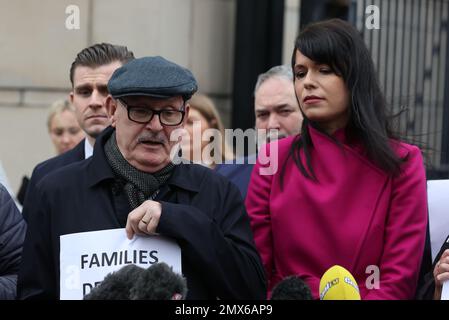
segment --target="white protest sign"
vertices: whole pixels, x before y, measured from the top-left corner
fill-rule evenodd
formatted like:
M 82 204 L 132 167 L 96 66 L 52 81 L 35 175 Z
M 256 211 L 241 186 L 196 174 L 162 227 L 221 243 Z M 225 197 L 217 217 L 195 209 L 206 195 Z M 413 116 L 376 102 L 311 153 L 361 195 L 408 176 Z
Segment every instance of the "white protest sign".
M 449 281 L 445 281 L 443 284 L 442 288 L 441 299 L 442 300 L 449 300 Z
M 179 245 L 172 239 L 160 236 L 136 236 L 131 240 L 127 239 L 125 229 L 117 229 L 86 232 L 64 235 L 60 236 L 60 300 L 79 300 L 93 288 L 101 282 L 108 273 L 115 271 L 128 264 L 134 264 L 145 269 L 158 262 L 164 262 L 173 267 L 173 271 L 181 274 L 181 251 Z
M 432 261 L 435 259 L 440 249 L 449 233 L 449 213 L 448 215 L 449 201 L 448 193 L 449 191 L 449 180 L 429 180 L 427 183 L 428 207 L 429 213 L 429 228 L 431 244 L 432 257 Z

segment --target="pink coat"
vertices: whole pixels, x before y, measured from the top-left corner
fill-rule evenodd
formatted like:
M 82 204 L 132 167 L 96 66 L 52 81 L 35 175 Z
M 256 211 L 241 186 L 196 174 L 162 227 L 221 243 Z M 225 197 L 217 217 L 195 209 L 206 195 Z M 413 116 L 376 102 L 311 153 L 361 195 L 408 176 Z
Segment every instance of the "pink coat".
M 402 164 L 400 176 L 392 177 L 375 166 L 361 153 L 362 147 L 335 144 L 330 138 L 310 127 L 311 136 L 314 146 L 311 151 L 311 160 L 317 181 L 305 178 L 290 157 L 286 163 L 283 190 L 280 184 L 281 168 L 288 155 L 294 136 L 279 141 L 279 169 L 274 175 L 260 175 L 260 169 L 264 166 L 258 161 L 252 173 L 246 203 L 256 244 L 264 264 L 270 289 L 284 277 L 294 274 L 302 276 L 310 287 L 315 298 L 319 297 L 319 281 L 324 272 L 333 265 L 341 265 L 350 271 L 358 283 L 362 299 L 412 299 L 416 288 L 421 260 L 424 248 L 427 219 L 426 180 L 421 152 L 417 147 L 403 143 L 394 143 L 395 152 L 402 158 L 407 156 L 407 161 Z M 380 273 L 379 289 L 367 289 L 366 284 L 373 284 L 372 270 L 368 266 L 378 266 Z M 344 131 L 339 129 L 334 136 L 341 142 L 345 142 Z

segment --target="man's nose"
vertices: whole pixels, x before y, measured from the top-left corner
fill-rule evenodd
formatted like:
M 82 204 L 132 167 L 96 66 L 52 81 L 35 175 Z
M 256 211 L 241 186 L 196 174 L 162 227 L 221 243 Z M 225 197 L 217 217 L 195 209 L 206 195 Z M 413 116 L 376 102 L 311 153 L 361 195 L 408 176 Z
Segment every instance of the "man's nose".
M 67 144 L 71 143 L 70 142 L 70 137 L 69 133 L 63 133 L 62 137 L 61 138 L 62 143 Z
M 275 113 L 271 113 L 273 114 L 270 114 L 268 121 L 267 129 L 269 130 L 272 129 L 280 129 L 280 123 L 276 114 Z
M 160 131 L 164 128 L 163 127 L 160 121 L 159 115 L 155 114 L 153 114 L 153 116 L 151 120 L 146 124 L 146 128 L 150 130 L 156 131 Z
M 89 107 L 94 108 L 101 108 L 104 104 L 106 97 L 96 90 L 94 90 L 91 95 L 89 103 Z

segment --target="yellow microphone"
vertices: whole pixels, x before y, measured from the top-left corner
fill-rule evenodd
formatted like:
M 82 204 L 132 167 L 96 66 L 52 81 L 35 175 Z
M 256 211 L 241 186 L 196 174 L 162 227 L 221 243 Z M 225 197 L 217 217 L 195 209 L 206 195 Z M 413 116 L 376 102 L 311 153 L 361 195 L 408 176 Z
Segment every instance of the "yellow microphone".
M 343 267 L 338 265 L 335 265 L 328 269 L 323 275 L 320 282 L 319 290 L 320 300 L 361 300 L 359 289 L 356 281 L 349 271 Z

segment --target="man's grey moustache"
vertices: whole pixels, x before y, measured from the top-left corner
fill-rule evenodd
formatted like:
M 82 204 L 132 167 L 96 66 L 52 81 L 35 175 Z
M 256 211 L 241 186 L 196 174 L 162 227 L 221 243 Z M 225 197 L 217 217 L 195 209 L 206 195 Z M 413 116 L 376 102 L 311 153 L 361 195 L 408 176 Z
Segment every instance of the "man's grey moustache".
M 90 114 L 85 117 L 87 119 L 95 117 L 101 117 L 108 118 L 108 115 L 106 114 Z
M 164 139 L 151 138 L 145 137 L 139 137 L 138 140 L 139 143 L 147 143 L 145 142 L 158 143 L 165 144 L 166 142 L 166 140 Z

